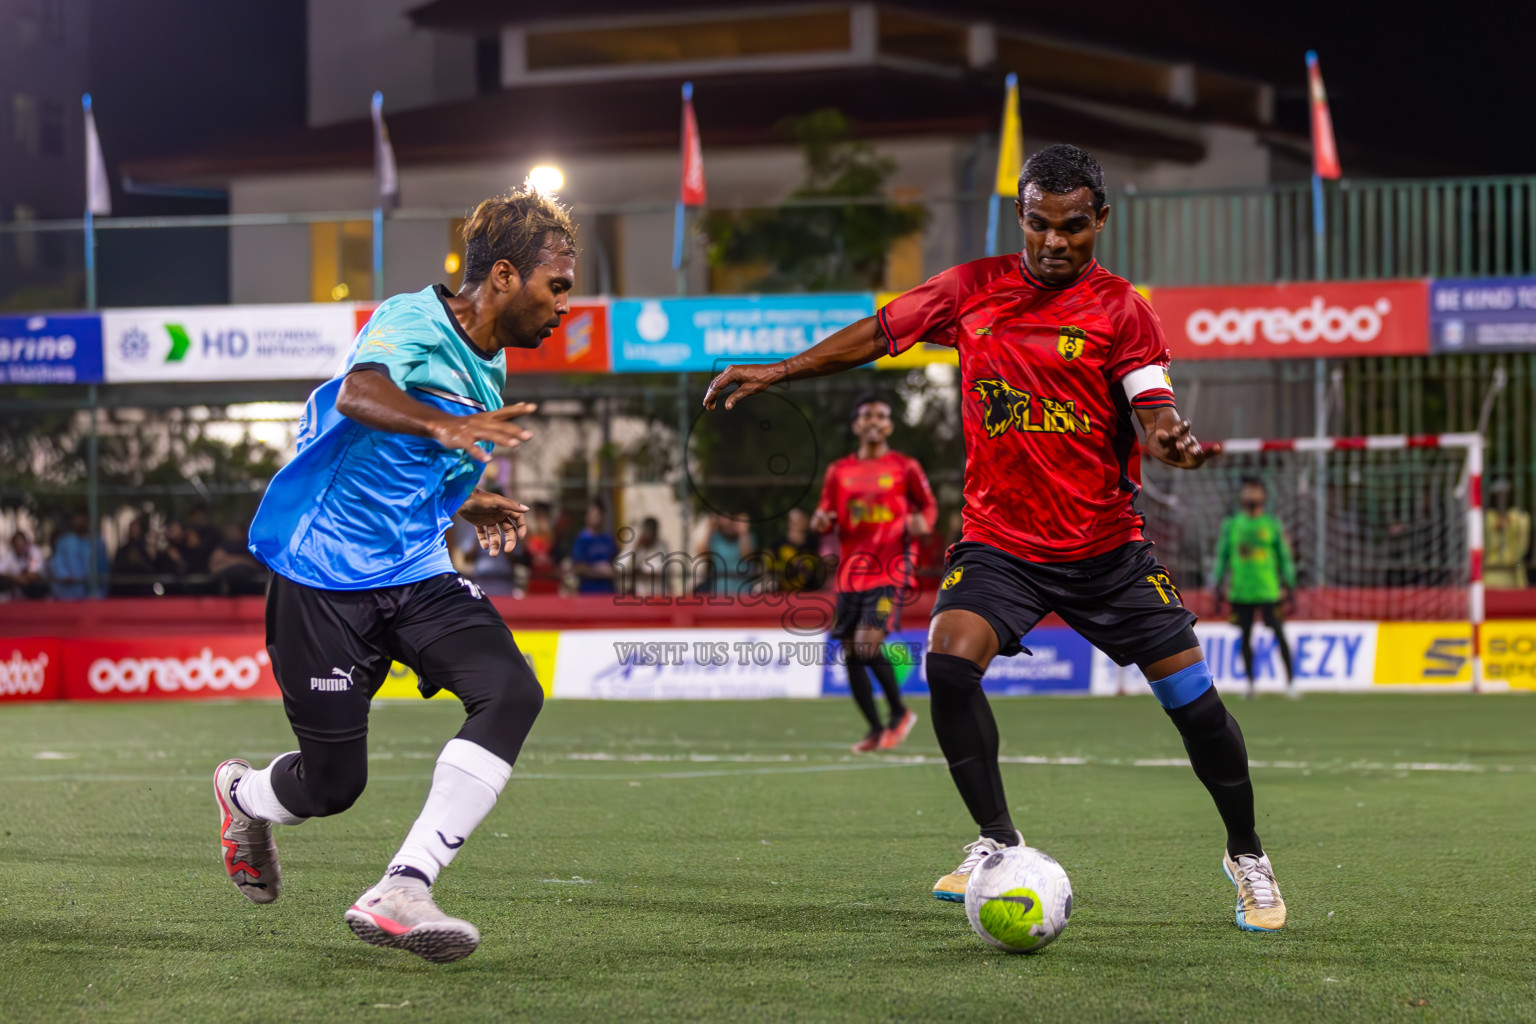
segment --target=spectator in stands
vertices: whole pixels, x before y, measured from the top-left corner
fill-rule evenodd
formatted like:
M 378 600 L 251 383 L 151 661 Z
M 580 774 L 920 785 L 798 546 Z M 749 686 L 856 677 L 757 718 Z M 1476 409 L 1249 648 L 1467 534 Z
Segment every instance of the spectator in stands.
M 186 550 L 189 542 L 185 525 L 178 520 L 168 520 L 162 530 L 162 543 L 155 556 L 154 571 L 165 593 L 178 594 L 187 592 L 185 578 L 189 571 Z
M 731 515 L 715 513 L 709 516 L 707 530 L 693 552 L 694 558 L 707 557 L 710 568 L 708 578 L 697 582 L 696 591 L 717 595 L 738 596 L 756 577 L 756 566 L 752 558 L 755 548 L 746 513 Z
M 241 595 L 258 596 L 264 594 L 269 576 L 268 570 L 255 559 L 249 551 L 248 528 L 244 523 L 234 523 L 225 527 L 223 539 L 209 555 L 209 571 L 221 593 L 236 596 Z
M 187 564 L 187 572 L 191 575 L 203 575 L 210 572 L 210 558 L 223 540 L 222 532 L 210 522 L 206 506 L 200 503 L 193 506 L 189 512 L 185 523 L 186 535 L 183 551 Z
M 577 592 L 581 594 L 610 594 L 614 593 L 613 562 L 618 553 L 618 548 L 613 536 L 605 531 L 606 505 L 599 496 L 588 503 L 584 528 L 576 537 L 571 550 L 570 564 L 578 580 Z
M 527 533 L 512 554 L 526 568 L 528 575 L 526 594 L 556 594 L 559 589 L 559 567 L 556 553 L 556 540 L 553 528 L 551 504 L 544 501 L 534 501 L 531 506 Z
M 93 545 L 88 518 L 83 512 L 71 516 L 70 529 L 57 538 L 49 564 L 49 572 L 52 582 L 52 596 L 59 600 L 82 600 L 87 598 L 104 596 L 109 565 L 104 546 L 98 536 Z M 92 588 L 91 582 L 93 553 L 95 560 L 96 587 Z
M 1531 547 L 1531 521 L 1529 513 L 1511 506 L 1511 485 L 1507 478 L 1493 480 L 1488 489 L 1489 506 L 1485 511 L 1484 583 L 1488 589 L 1522 589 L 1528 586 L 1527 565 Z
M 8 543 L 0 553 L 0 601 L 8 601 L 14 598 L 39 599 L 47 596 L 48 586 L 44 571 L 44 559 L 41 551 L 24 531 L 19 528 L 12 535 Z
M 154 559 L 149 549 L 146 520 L 141 517 L 133 520 L 128 525 L 125 536 L 114 554 L 111 566 L 111 582 L 109 591 L 112 596 L 148 596 L 154 594 Z
M 789 592 L 818 590 L 826 583 L 827 572 L 819 556 L 820 539 L 810 528 L 811 517 L 805 510 L 797 507 L 788 511 L 785 532 L 770 545 L 769 552 L 773 560 L 778 590 Z
M 659 541 L 659 521 L 654 517 L 645 517 L 638 531 L 628 530 L 630 538 L 615 561 L 617 588 L 621 593 L 643 597 L 664 596 L 670 592 L 666 579 L 668 571 L 665 562 L 668 553 Z

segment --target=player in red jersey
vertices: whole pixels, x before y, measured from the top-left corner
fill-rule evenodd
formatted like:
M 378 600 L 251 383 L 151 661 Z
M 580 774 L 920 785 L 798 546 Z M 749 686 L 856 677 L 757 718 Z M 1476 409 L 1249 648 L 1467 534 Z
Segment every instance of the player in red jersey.
M 1284 926 L 1286 908 L 1254 827 L 1253 795 L 1242 733 L 1218 696 L 1177 589 L 1143 537 L 1136 505 L 1141 452 L 1178 468 L 1195 469 L 1215 450 L 1202 447 L 1176 409 L 1161 327 L 1147 302 L 1123 279 L 1103 270 L 1092 254 L 1108 215 L 1101 169 L 1088 153 L 1060 144 L 1032 155 L 1022 171 L 1016 207 L 1025 242 L 1022 254 L 981 259 L 947 270 L 807 351 L 775 365 L 730 367 L 713 381 L 703 403 L 710 408 L 732 384 L 726 408 L 778 382 L 839 372 L 926 341 L 958 348 L 963 381 L 963 430 L 967 452 L 963 540 L 951 549 L 933 616 L 925 664 L 934 726 L 953 778 L 981 832 L 959 867 L 934 885 L 936 898 L 962 902 L 968 876 L 987 854 L 1023 842 L 1009 815 L 998 764 L 998 733 L 979 680 L 993 657 L 1022 651 L 1021 638 L 1051 610 L 1120 664 L 1138 664 L 1183 740 L 1196 774 L 1212 796 L 1227 831 L 1223 868 L 1238 891 L 1236 922 L 1244 930 L 1271 931 Z
M 890 404 L 877 396 L 863 397 L 855 404 L 852 429 L 860 444 L 857 452 L 834 461 L 827 468 L 821 497 L 811 527 L 822 534 L 836 525 L 840 544 L 834 636 L 843 642 L 850 689 L 869 726 L 869 732 L 852 748 L 857 754 L 900 746 L 918 719 L 902 700 L 894 669 L 882 647 L 890 630 L 899 628 L 900 608 L 912 584 L 912 539 L 928 535 L 936 519 L 937 507 L 923 469 L 915 459 L 892 450 L 887 442 L 893 427 Z M 879 681 L 889 706 L 889 718 L 881 721 L 869 677 L 871 671 Z

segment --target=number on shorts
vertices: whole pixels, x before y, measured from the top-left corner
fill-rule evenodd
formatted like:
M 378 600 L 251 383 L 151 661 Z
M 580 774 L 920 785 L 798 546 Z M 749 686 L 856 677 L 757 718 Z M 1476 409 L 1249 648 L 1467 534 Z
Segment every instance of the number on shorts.
M 1178 590 L 1166 572 L 1153 575 L 1149 575 L 1144 578 L 1156 589 L 1164 604 L 1176 603 L 1181 600 Z

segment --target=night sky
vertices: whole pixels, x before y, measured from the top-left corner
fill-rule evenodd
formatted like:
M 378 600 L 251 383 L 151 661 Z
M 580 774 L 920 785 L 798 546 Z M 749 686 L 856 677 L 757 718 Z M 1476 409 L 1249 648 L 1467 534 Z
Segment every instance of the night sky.
M 1307 130 L 1303 53 L 1313 47 L 1320 54 L 1346 174 L 1536 173 L 1536 95 L 1520 9 L 1511 3 L 1445 5 L 1423 15 L 1408 6 L 1296 0 L 1283 4 L 1227 3 L 1191 0 L 1175 5 L 1116 0 L 1078 5 L 1032 3 L 1027 0 L 975 0 L 970 4 L 913 4 L 956 11 L 962 7 L 1028 23 L 1054 35 L 1184 59 L 1275 83 L 1280 127 L 1304 134 Z M 265 0 L 257 4 L 212 4 L 199 0 L 93 0 L 93 84 L 109 159 L 187 152 L 245 132 L 267 136 L 303 126 L 305 107 L 305 16 L 303 0 Z M 574 0 L 550 10 L 550 16 L 594 5 Z

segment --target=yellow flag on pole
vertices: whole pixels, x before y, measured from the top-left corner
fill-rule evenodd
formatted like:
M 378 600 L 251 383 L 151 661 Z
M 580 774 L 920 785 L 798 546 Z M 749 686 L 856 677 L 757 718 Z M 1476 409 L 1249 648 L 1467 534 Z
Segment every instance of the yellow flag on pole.
M 995 190 L 996 195 L 1011 198 L 1016 197 L 1018 192 L 1018 180 L 1023 164 L 1023 148 L 1022 127 L 1019 113 L 1017 75 L 1010 72 L 1006 80 L 1006 96 L 1001 131 Z

